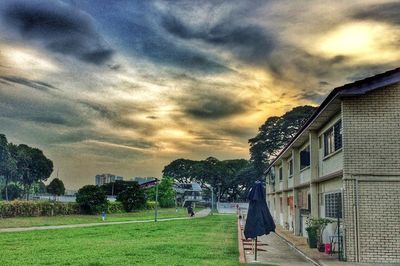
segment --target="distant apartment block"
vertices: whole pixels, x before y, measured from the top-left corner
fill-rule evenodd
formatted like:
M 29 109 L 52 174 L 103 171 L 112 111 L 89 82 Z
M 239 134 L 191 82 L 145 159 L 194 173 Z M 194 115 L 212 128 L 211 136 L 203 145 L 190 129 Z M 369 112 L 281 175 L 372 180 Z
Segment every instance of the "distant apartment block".
M 100 186 L 105 184 L 114 182 L 118 180 L 123 180 L 123 178 L 122 176 L 118 176 L 111 174 L 100 174 L 95 176 L 95 181 L 97 186 Z
M 308 236 L 305 230 L 307 218 L 312 217 L 332 218 L 335 222 L 328 227 L 324 234 L 324 242 L 329 243 L 329 237 L 337 235 L 338 229 L 343 244 L 344 254 L 346 261 L 372 263 L 377 266 L 385 263 L 400 264 L 400 91 L 400 68 L 382 74 L 336 88 L 328 96 L 313 115 L 275 159 L 267 170 L 267 200 L 272 214 L 276 222 L 297 235 Z M 338 228 L 336 222 L 338 218 L 343 227 Z

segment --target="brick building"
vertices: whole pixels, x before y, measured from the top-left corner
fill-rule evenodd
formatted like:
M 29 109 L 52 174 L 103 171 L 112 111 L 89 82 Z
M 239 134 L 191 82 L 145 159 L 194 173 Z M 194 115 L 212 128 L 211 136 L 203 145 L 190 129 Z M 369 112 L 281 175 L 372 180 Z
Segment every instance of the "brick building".
M 267 170 L 267 201 L 276 222 L 296 234 L 306 236 L 305 224 L 308 217 L 339 218 L 343 226 L 339 229 L 343 234 L 344 254 L 347 261 L 356 262 L 387 263 L 400 263 L 400 84 L 400 68 L 336 88 L 327 97 L 313 115 L 275 159 Z M 324 232 L 324 241 L 328 242 L 329 237 L 337 232 L 337 225 L 334 221 Z

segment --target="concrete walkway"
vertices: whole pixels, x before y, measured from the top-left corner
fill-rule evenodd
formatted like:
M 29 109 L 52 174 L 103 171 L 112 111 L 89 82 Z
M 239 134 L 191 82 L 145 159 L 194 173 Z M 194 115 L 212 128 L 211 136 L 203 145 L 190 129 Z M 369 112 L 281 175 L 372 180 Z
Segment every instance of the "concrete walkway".
M 263 246 L 258 247 L 259 249 L 263 249 L 266 251 L 258 251 L 257 262 L 259 263 L 276 265 L 285 266 L 290 266 L 294 265 L 299 266 L 309 266 L 314 264 L 308 260 L 290 246 L 278 236 L 274 233 L 258 237 L 258 239 Z M 254 262 L 254 254 L 250 251 L 246 251 L 245 254 L 247 263 L 251 263 Z
M 92 227 L 96 226 L 115 225 L 122 224 L 143 223 L 147 223 L 154 222 L 154 219 L 150 220 L 134 220 L 130 221 L 110 222 L 97 223 L 77 224 L 60 225 L 50 226 L 44 226 L 26 227 L 10 228 L 6 228 L 0 229 L 0 233 L 9 232 L 21 232 L 25 231 L 44 230 L 58 229 L 69 228 Z M 157 222 L 171 221 L 178 220 L 184 220 L 204 217 L 210 214 L 210 209 L 208 208 L 197 212 L 194 218 L 190 217 L 163 218 L 157 219 Z

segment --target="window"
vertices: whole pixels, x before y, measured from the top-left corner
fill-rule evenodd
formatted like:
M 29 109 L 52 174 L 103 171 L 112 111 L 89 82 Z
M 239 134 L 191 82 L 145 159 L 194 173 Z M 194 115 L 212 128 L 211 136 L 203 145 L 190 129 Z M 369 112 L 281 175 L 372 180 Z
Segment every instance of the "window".
M 288 161 L 288 174 L 289 178 L 291 178 L 293 174 L 293 161 L 292 159 Z
M 327 130 L 324 134 L 324 155 L 326 156 L 342 148 L 342 124 L 340 119 L 335 125 Z
M 310 166 L 310 146 L 307 146 L 307 147 L 300 151 L 300 170 L 305 168 L 309 166 Z
M 325 217 L 330 218 L 338 218 L 336 217 L 342 218 L 342 205 L 341 192 L 337 192 L 333 193 L 329 193 L 325 194 Z
M 298 207 L 299 209 L 303 209 L 307 210 L 309 207 L 309 202 L 308 197 L 309 195 L 307 190 L 301 190 L 299 191 L 298 192 Z
M 282 181 L 283 179 L 283 171 L 281 166 L 279 169 L 279 180 Z

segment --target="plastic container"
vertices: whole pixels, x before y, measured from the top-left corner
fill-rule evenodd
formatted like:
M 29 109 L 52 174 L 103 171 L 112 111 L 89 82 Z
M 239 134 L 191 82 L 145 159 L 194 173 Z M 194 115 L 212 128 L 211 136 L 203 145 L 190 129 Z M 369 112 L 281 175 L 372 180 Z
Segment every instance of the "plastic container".
M 331 248 L 332 248 L 330 243 L 326 243 L 325 246 L 325 252 L 326 254 L 330 254 L 331 252 Z

